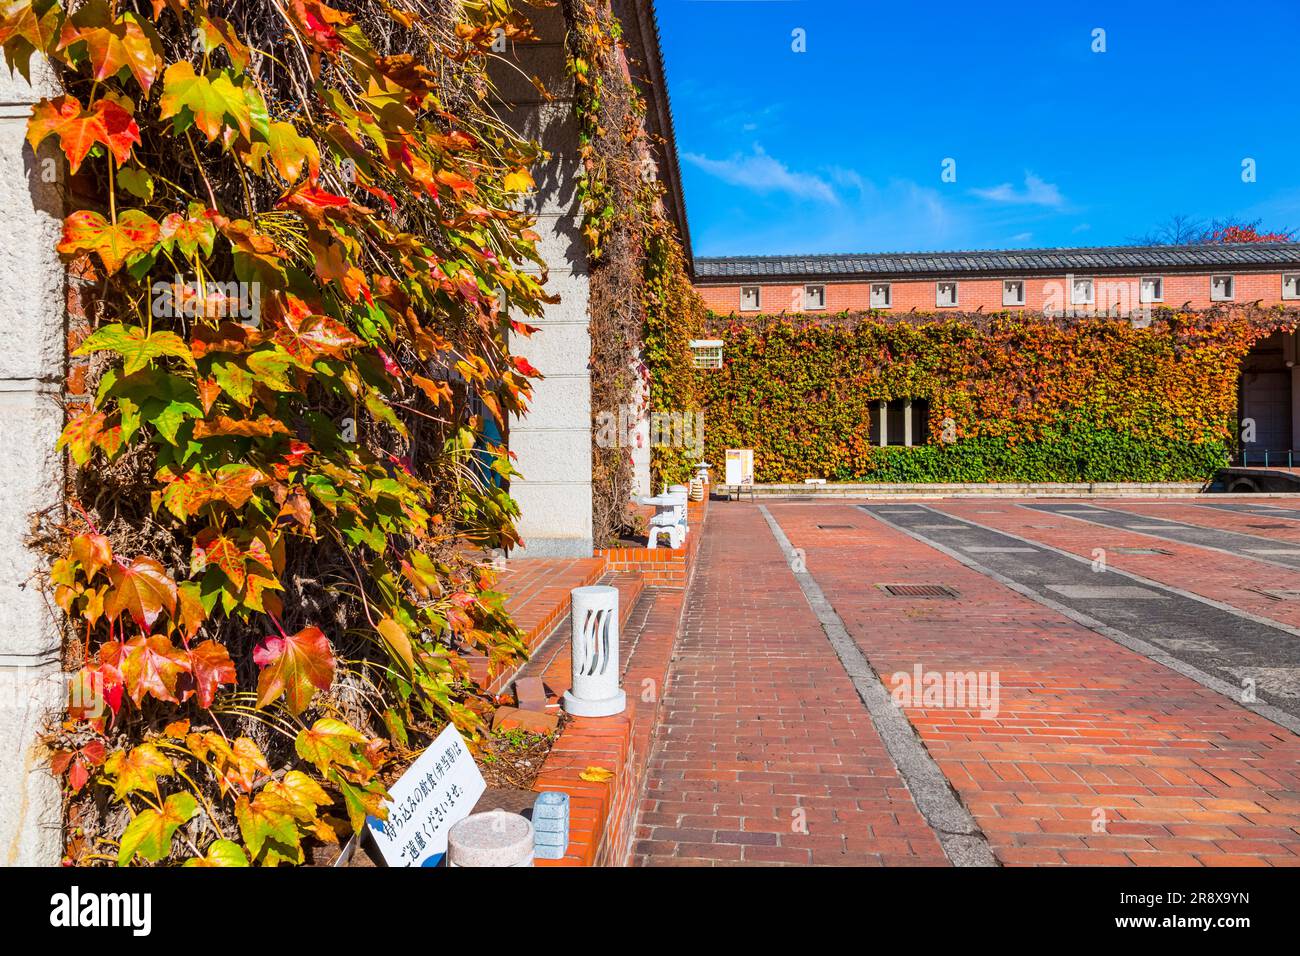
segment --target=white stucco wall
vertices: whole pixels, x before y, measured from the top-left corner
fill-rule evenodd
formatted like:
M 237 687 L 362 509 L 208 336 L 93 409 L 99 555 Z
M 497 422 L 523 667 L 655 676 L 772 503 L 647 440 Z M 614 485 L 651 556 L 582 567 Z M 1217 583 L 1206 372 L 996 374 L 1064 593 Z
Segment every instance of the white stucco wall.
M 0 353 L 0 558 L 0 768 L 0 865 L 54 865 L 62 854 L 60 788 L 47 771 L 37 738 L 62 698 L 59 632 L 33 577 L 44 566 L 26 546 L 33 513 L 58 503 L 63 461 L 54 448 L 64 420 L 57 400 L 64 377 L 65 325 L 65 272 L 54 250 L 61 232 L 60 184 L 42 179 L 43 169 L 64 167 L 44 167 L 23 141 L 30 107 L 41 95 L 53 95 L 53 80 L 47 73 L 35 72 L 32 85 L 0 68 L 0 209 L 4 210 L 3 240 L 0 244 L 0 326 L 6 338 Z M 41 157 L 56 155 L 53 141 L 42 147 Z

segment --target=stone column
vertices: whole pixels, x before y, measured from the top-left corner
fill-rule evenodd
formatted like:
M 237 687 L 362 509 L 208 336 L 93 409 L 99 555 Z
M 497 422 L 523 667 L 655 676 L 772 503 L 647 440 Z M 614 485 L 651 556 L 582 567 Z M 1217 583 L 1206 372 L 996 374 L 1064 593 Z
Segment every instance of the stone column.
M 0 422 L 5 427 L 0 447 L 0 694 L 0 852 L 0 865 L 56 865 L 62 852 L 60 787 L 47 770 L 47 762 L 38 738 L 64 699 L 60 662 L 60 635 L 55 618 L 36 582 L 46 563 L 27 547 L 33 513 L 59 504 L 63 461 L 54 448 L 64 421 L 59 401 L 65 369 L 65 271 L 54 249 L 61 235 L 62 208 L 60 181 L 65 169 L 53 139 L 44 144 L 38 158 L 25 143 L 26 122 L 33 102 L 57 92 L 47 68 L 33 60 L 33 85 L 0 68 L 0 208 L 4 208 L 6 241 L 0 245 L 0 326 L 7 340 L 0 352 Z
M 575 186 L 581 170 L 572 83 L 565 70 L 564 19 L 558 7 L 529 11 L 539 42 L 513 45 L 512 52 L 518 62 L 519 70 L 493 69 L 503 119 L 520 134 L 538 141 L 552 155 L 534 166 L 536 188 L 525 207 L 538 216 L 539 249 L 548 266 L 547 292 L 560 295 L 560 303 L 546 306 L 541 320 L 520 317 L 541 329 L 530 338 L 511 336 L 512 351 L 527 358 L 546 378 L 534 384 L 534 395 L 528 415 L 510 418 L 508 443 L 523 477 L 511 482 L 510 491 L 522 510 L 519 525 L 527 556 L 591 556 L 593 550 L 590 357 L 588 260 Z M 536 74 L 556 98 L 546 103 L 526 78 Z M 614 415 L 614 431 L 618 428 L 618 409 L 606 410 Z
M 904 440 L 904 445 L 910 447 L 913 443 L 912 439 L 913 431 L 913 407 L 911 399 L 906 399 L 904 405 L 904 416 L 903 420 Z
M 879 411 L 879 421 L 880 425 L 879 429 L 878 442 L 880 447 L 886 447 L 888 443 L 888 402 L 881 400 L 878 405 Z

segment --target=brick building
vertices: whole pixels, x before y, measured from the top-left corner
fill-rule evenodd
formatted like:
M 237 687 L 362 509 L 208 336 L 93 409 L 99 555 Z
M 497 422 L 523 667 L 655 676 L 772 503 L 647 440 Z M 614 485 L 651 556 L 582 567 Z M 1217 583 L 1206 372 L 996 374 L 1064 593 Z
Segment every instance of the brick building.
M 1235 303 L 1300 309 L 1300 243 L 1244 243 L 1162 246 L 849 255 L 700 257 L 694 259 L 696 287 L 713 313 L 742 319 L 747 315 L 787 313 L 817 314 L 877 310 L 883 314 L 1025 311 L 1030 313 L 1133 316 L 1156 307 L 1202 309 Z M 1259 342 L 1241 368 L 1239 418 L 1253 422 L 1252 465 L 1269 453 L 1278 462 L 1300 447 L 1300 370 L 1296 335 L 1278 333 Z M 720 361 L 716 341 L 697 349 L 697 365 Z M 913 431 L 901 423 L 891 431 L 900 444 Z
M 1057 312 L 1070 309 L 1125 314 L 1146 306 L 1205 308 L 1222 302 L 1300 303 L 1300 243 L 1249 243 L 1233 244 L 854 255 L 696 257 L 696 285 L 708 306 L 719 314 L 878 310 L 895 312 L 1000 311 L 1004 309 Z

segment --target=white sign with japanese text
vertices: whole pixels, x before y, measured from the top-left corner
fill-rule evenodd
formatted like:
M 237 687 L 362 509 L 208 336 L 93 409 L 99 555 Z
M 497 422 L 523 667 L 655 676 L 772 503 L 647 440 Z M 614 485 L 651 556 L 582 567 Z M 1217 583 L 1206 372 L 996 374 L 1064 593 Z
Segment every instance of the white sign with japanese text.
M 388 820 L 369 819 L 368 825 L 382 856 L 390 867 L 438 866 L 447 850 L 447 833 L 451 825 L 469 815 L 487 787 L 463 740 L 453 725 L 449 724 L 433 743 L 420 755 L 391 787 Z

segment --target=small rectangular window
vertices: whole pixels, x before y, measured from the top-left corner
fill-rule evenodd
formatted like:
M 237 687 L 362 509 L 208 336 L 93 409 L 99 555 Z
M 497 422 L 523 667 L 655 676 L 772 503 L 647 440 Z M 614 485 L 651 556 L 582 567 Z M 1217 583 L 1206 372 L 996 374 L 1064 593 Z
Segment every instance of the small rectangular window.
M 1090 305 L 1095 303 L 1095 295 L 1094 280 L 1090 278 L 1074 278 L 1072 284 L 1072 305 Z
M 1025 306 L 1025 284 L 1023 280 L 1004 280 L 1002 301 L 1004 306 Z
M 1282 275 L 1282 298 L 1290 300 L 1300 299 L 1300 273 L 1291 273 Z
M 956 307 L 958 304 L 958 283 L 955 281 L 940 281 L 936 283 L 936 306 L 941 308 L 946 307 Z
M 695 368 L 704 369 L 721 369 L 723 365 L 722 358 L 724 340 L 691 340 L 690 345 L 693 355 L 693 364 Z
M 1140 279 L 1140 303 L 1154 303 L 1163 301 L 1163 277 L 1149 276 Z
M 758 311 L 760 308 L 760 287 L 756 286 L 742 286 L 740 292 L 740 307 L 742 311 Z
M 1234 297 L 1234 277 L 1230 275 L 1213 275 L 1211 279 L 1210 295 L 1212 301 L 1232 301 Z
M 806 285 L 804 288 L 804 310 L 820 310 L 826 308 L 826 290 L 824 285 Z
M 891 307 L 892 303 L 891 283 L 872 283 L 870 293 L 870 305 L 872 309 L 887 309 Z

